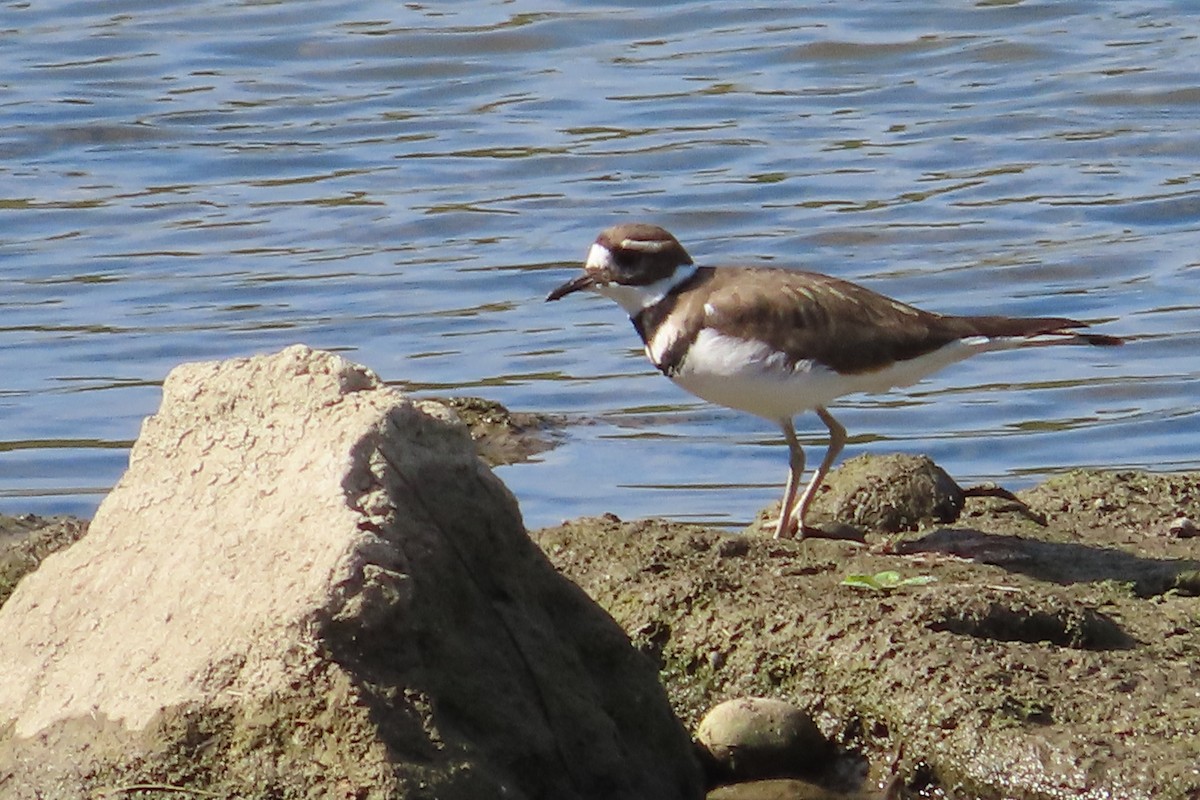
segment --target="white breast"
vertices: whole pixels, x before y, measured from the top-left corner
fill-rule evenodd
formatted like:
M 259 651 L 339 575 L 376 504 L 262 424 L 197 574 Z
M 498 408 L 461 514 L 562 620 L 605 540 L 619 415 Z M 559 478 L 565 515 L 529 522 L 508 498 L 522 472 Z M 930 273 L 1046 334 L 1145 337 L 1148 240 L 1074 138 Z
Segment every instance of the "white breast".
M 657 367 L 661 367 L 667 350 L 681 337 L 687 333 L 679 323 L 683 320 L 675 315 L 670 315 L 653 331 L 645 346 L 645 352 L 650 361 Z

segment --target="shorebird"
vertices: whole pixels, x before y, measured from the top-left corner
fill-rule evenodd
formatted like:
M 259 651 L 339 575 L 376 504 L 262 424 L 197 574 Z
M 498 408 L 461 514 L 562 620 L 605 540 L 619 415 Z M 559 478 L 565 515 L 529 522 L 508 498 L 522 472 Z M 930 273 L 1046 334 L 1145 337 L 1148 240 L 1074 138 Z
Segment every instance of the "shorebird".
M 774 536 L 842 538 L 805 524 L 806 511 L 846 441 L 846 430 L 827 409 L 836 398 L 857 392 L 878 392 L 908 386 L 953 363 L 983 352 L 1053 344 L 1120 345 L 1122 338 L 1080 331 L 1088 324 L 1069 318 L 944 315 L 919 309 L 850 282 L 819 273 L 775 268 L 697 266 L 677 238 L 659 226 L 628 222 L 603 230 L 589 250 L 583 273 L 550 292 L 547 302 L 584 289 L 612 299 L 628 313 L 652 364 L 676 384 L 699 398 L 775 422 L 781 428 L 789 450 L 789 473 Z M 829 430 L 827 452 L 797 502 L 796 497 L 806 460 L 794 430 L 794 416 L 813 410 Z

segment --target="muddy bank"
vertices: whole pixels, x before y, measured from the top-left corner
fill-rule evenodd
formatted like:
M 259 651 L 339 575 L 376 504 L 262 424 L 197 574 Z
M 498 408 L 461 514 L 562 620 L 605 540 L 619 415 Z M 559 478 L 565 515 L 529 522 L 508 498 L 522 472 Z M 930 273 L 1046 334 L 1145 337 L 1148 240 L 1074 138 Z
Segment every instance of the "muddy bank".
M 815 510 L 817 522 L 851 524 L 863 530 L 867 544 L 773 541 L 753 527 L 742 535 L 651 521 L 623 522 L 611 516 L 577 521 L 531 534 L 557 567 L 603 606 L 658 667 L 676 715 L 691 729 L 718 702 L 745 694 L 784 699 L 810 712 L 836 750 L 825 773 L 809 776 L 835 796 L 867 797 L 889 783 L 893 796 L 1185 798 L 1200 797 L 1200 587 L 1200 476 L 1072 471 L 1014 496 L 994 486 L 960 493 L 926 468 L 909 473 L 890 458 L 854 459 L 833 475 Z M 489 463 L 507 462 L 552 446 L 558 421 L 515 415 L 487 401 L 454 401 Z M 79 519 L 0 518 L 0 603 L 22 574 L 87 530 Z M 719 789 L 713 797 L 817 797 L 798 784 L 779 781 Z
M 676 712 L 691 728 L 714 703 L 743 694 L 784 698 L 808 710 L 845 759 L 864 756 L 869 775 L 859 789 L 878 787 L 899 774 L 904 792 L 987 798 L 1127 797 L 1192 798 L 1200 795 L 1200 585 L 1200 539 L 1190 538 L 1187 520 L 1200 519 L 1200 476 L 1076 471 L 1012 496 L 994 487 L 968 493 L 958 521 L 895 534 L 867 531 L 868 546 L 818 540 L 800 543 L 649 521 L 623 523 L 613 516 L 581 520 L 532 534 L 557 566 L 603 605 L 629 633 L 638 648 L 656 658 Z M 827 499 L 849 492 L 833 476 Z M 815 778 L 828 786 L 845 781 L 831 772 Z

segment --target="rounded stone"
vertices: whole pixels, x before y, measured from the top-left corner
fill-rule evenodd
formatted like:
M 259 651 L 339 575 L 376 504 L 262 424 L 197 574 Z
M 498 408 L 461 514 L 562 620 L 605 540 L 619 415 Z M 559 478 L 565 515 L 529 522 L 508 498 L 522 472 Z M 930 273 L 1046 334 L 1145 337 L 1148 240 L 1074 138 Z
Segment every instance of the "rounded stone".
M 867 529 L 892 533 L 917 529 L 928 522 L 953 523 L 959 516 L 966 502 L 963 491 L 948 474 L 927 457 L 902 454 L 883 456 L 864 455 L 849 460 L 827 478 L 825 491 L 817 495 L 813 510 L 818 516 L 827 515 L 836 520 Z
M 779 777 L 793 777 L 810 775 L 820 770 L 832 753 L 832 747 L 805 711 L 785 701 L 758 697 L 743 697 L 726 701 L 712 708 L 701 721 L 695 734 L 714 782 L 721 783 Z

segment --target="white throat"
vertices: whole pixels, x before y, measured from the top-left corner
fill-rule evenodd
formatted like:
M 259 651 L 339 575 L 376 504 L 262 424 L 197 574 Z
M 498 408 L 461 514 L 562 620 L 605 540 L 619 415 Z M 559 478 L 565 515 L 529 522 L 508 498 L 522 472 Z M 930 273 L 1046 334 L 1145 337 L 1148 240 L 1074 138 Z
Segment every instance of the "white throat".
M 692 277 L 698 268 L 693 264 L 681 264 L 676 267 L 672 273 L 653 283 L 645 285 L 627 285 L 614 283 L 592 285 L 591 290 L 615 301 L 632 317 L 660 301 L 675 287 Z M 588 271 L 598 270 L 611 273 L 615 271 L 610 250 L 597 243 L 592 245 L 585 267 Z

